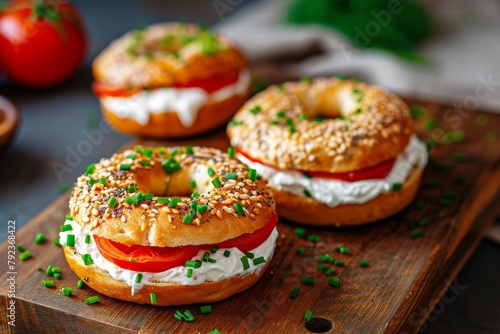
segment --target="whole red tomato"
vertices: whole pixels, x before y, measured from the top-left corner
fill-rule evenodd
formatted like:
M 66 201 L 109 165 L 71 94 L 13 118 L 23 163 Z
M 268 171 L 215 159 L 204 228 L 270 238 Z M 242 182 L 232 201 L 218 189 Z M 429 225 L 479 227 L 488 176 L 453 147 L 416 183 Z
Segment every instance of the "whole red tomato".
M 65 1 L 57 0 L 13 0 L 0 11 L 0 63 L 7 74 L 11 79 L 23 85 L 35 87 L 44 87 L 60 83 L 72 75 L 79 67 L 83 60 L 86 48 L 86 36 L 82 20 L 76 9 L 70 4 Z

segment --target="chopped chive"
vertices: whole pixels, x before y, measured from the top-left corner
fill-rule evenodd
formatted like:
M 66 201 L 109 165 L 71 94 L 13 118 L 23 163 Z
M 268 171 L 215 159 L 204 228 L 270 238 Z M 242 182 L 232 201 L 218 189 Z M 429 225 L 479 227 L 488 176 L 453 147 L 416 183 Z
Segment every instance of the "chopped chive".
M 465 154 L 461 153 L 455 153 L 453 157 L 454 162 L 459 163 L 465 162 L 467 160 L 467 156 Z
M 117 202 L 117 199 L 115 197 L 111 197 L 108 201 L 108 206 L 112 207 L 116 207 L 115 206 Z
M 290 296 L 293 300 L 294 299 L 298 296 L 299 292 L 299 288 L 298 287 L 294 287 L 296 288 L 292 289 Z
M 143 152 L 143 150 L 142 146 L 137 145 L 134 147 L 134 151 L 140 154 L 144 153 Z
M 317 269 L 319 272 L 323 272 L 328 269 L 328 267 L 326 263 L 324 263 L 320 264 L 317 268 Z
M 253 259 L 254 258 L 254 254 L 251 252 L 246 252 L 244 253 L 248 258 Z
M 335 260 L 331 255 L 327 253 L 326 255 L 325 253 L 326 261 L 330 263 L 334 263 L 335 261 Z
M 423 219 L 419 220 L 418 225 L 420 226 L 424 226 L 428 225 L 429 221 L 429 219 L 427 218 L 421 218 Z
M 452 199 L 445 197 L 444 197 L 439 200 L 439 204 L 443 206 L 449 206 L 453 204 Z
M 212 179 L 211 183 L 217 188 L 221 186 L 222 183 L 221 182 L 219 178 L 217 177 L 213 179 Z
M 120 164 L 119 169 L 120 170 L 129 170 L 131 169 L 131 165 L 129 164 Z
M 456 130 L 451 134 L 454 142 L 461 142 L 465 139 L 465 135 L 464 131 L 460 130 Z
M 425 130 L 430 131 L 434 130 L 437 126 L 437 124 L 436 120 L 432 119 L 428 121 L 424 124 L 424 126 Z
M 194 150 L 193 146 L 186 146 L 186 153 L 189 154 L 194 154 Z
M 143 153 L 146 157 L 151 158 L 153 154 L 153 149 L 149 147 L 145 148 L 144 147 Z
M 430 180 L 426 182 L 425 185 L 428 188 L 438 188 L 439 186 L 439 182 L 436 180 Z
M 303 83 L 311 83 L 311 78 L 307 76 L 303 76 L 301 77 L 300 77 L 299 81 Z
M 211 253 L 216 253 L 218 249 L 218 247 L 217 246 L 213 246 L 210 250 Z
M 142 273 L 137 273 L 135 280 L 136 283 L 140 283 L 142 279 L 143 275 Z
M 31 257 L 31 253 L 30 250 L 28 250 L 24 251 L 24 252 L 20 254 L 19 258 L 22 262 L 23 261 Z
M 84 254 L 83 256 L 82 254 L 82 259 L 85 265 L 89 265 L 94 264 L 94 262 L 90 254 Z
M 140 192 L 138 192 L 135 197 L 139 202 L 143 200 L 144 199 L 144 195 Z
M 72 290 L 74 290 L 70 287 L 65 287 L 61 289 L 61 292 L 66 296 L 71 296 Z
M 423 232 L 423 230 L 419 229 L 418 229 L 411 232 L 410 237 L 413 239 L 417 238 L 421 236 L 422 236 Z
M 158 203 L 169 203 L 169 198 L 167 197 L 158 197 L 157 200 Z
M 79 279 L 81 280 L 78 280 L 77 284 L 77 288 L 80 289 L 82 289 L 84 285 L 84 284 L 83 280 Z
M 337 287 L 339 286 L 339 278 L 334 276 L 333 276 L 329 278 L 329 285 Z
M 341 81 L 344 81 L 348 79 L 348 76 L 342 74 L 339 74 L 335 75 L 336 78 Z
M 312 285 L 314 285 L 315 284 L 314 277 L 308 276 L 304 277 L 303 277 L 301 281 L 302 281 L 303 284 Z
M 229 250 L 225 250 L 223 254 L 224 257 L 229 257 L 231 253 Z
M 313 118 L 311 121 L 311 122 L 318 123 L 322 122 L 324 121 L 324 117 L 315 117 L 317 118 Z
M 458 175 L 455 179 L 455 184 L 459 185 L 463 185 L 465 182 L 465 176 L 463 175 Z
M 105 186 L 106 186 L 108 182 L 108 178 L 104 177 L 103 177 L 101 178 L 100 179 L 100 183 L 104 185 Z
M 319 255 L 319 261 L 322 262 L 326 262 L 327 260 L 326 254 L 324 255 Z
M 307 322 L 311 321 L 312 316 L 312 312 L 311 310 L 307 310 L 305 314 L 304 318 Z
M 54 280 L 42 280 L 42 285 L 46 287 L 53 287 L 55 284 Z
M 244 122 L 243 121 L 239 121 L 232 119 L 231 119 L 229 123 L 234 126 L 239 126 L 244 124 Z
M 61 232 L 65 232 L 69 231 L 73 229 L 71 224 L 65 224 L 61 226 L 60 229 Z
M 175 314 L 174 315 L 175 318 L 179 320 L 187 320 L 185 316 L 181 311 L 177 310 Z
M 189 278 L 191 278 L 193 273 L 193 271 L 190 267 L 187 271 L 186 277 L 187 276 Z
M 212 167 L 209 167 L 207 171 L 209 176 L 211 177 L 216 174 L 215 173 L 215 172 Z
M 296 249 L 296 253 L 297 255 L 301 255 L 301 254 L 305 253 L 305 247 L 300 247 Z
M 57 273 L 53 273 L 54 278 L 59 279 L 60 279 L 61 275 L 61 273 L 59 272 L 55 272 Z
M 417 209 L 423 209 L 424 205 L 424 203 L 423 199 L 419 199 L 416 201 L 416 205 Z
M 186 318 L 186 319 L 188 322 L 192 322 L 196 319 L 195 318 L 189 310 L 185 310 L 184 314 Z
M 210 263 L 212 263 L 212 264 L 217 262 L 215 259 L 209 258 L 206 260 Z
M 75 241 L 75 235 L 71 234 L 69 234 L 67 235 L 66 246 L 69 247 L 74 247 Z
M 285 110 L 282 109 L 278 111 L 276 115 L 278 118 L 282 118 L 285 117 L 286 113 L 285 114 Z
M 136 190 L 136 186 L 135 184 L 131 184 L 129 187 L 128 191 L 131 193 L 134 193 Z
M 363 113 L 363 109 L 359 108 L 355 110 L 356 115 L 357 114 L 359 114 Z M 362 98 L 361 96 L 359 99 L 358 97 L 358 102 L 361 102 Z
M 235 152 L 235 148 L 233 147 L 229 147 L 227 151 L 228 156 L 232 158 L 233 156 L 234 158 Z
M 185 265 L 186 267 L 197 268 L 201 267 L 201 261 L 197 260 L 189 260 L 185 262 Z
M 189 182 L 189 186 L 191 189 L 195 189 L 197 185 L 196 182 L 197 181 L 192 180 Z
M 358 262 L 358 263 L 360 267 L 368 267 L 368 261 L 363 259 Z
M 150 292 L 150 300 L 151 304 L 156 305 L 157 301 L 156 294 L 152 292 L 151 294 Z
M 84 175 L 87 176 L 91 174 L 95 171 L 95 163 L 92 164 L 87 167 L 85 172 Z
M 196 200 L 192 200 L 194 201 L 190 201 L 189 204 L 193 211 L 193 214 L 196 210 L 197 212 L 198 202 Z
M 311 193 L 308 189 L 304 188 L 303 190 L 303 194 L 308 197 L 312 197 Z
M 319 240 L 319 236 L 314 234 L 309 235 L 307 236 L 307 240 L 310 242 L 314 242 L 313 243 L 318 241 Z
M 391 188 L 391 191 L 400 191 L 402 188 L 402 184 L 400 183 L 394 183 Z
M 60 241 L 60 238 L 58 237 L 53 240 L 53 244 L 56 246 L 59 246 L 60 248 L 61 245 L 59 241 Z
M 206 306 L 201 306 L 200 308 L 200 312 L 203 314 L 207 314 L 211 313 L 212 309 L 211 305 L 204 305 Z
M 344 260 L 335 260 L 334 263 L 336 266 L 344 266 L 345 264 Z
M 36 237 L 35 238 L 35 244 L 41 244 L 45 242 L 45 238 L 43 234 L 44 233 L 37 233 Z
M 93 186 L 97 181 L 93 178 L 91 177 L 89 181 L 88 182 L 90 186 Z
M 249 179 L 253 181 L 256 179 L 257 175 L 257 171 L 254 169 L 250 169 L 248 175 Z
M 152 164 L 148 161 L 143 161 L 141 164 L 146 167 L 152 166 L 150 165 Z
M 170 199 L 169 203 L 169 207 L 174 208 L 178 205 L 177 204 L 181 201 L 181 198 L 177 197 L 174 197 Z
M 154 198 L 154 194 L 148 193 L 149 194 L 144 194 L 144 198 L 147 200 L 152 200 Z
M 200 195 L 198 192 L 194 191 L 191 195 L 190 197 L 193 198 L 199 197 Z
M 167 174 L 171 174 L 181 169 L 181 165 L 175 160 L 174 155 L 177 151 L 175 150 L 171 152 L 172 156 L 167 159 L 163 161 L 162 161 L 161 165 Z
M 289 129 L 291 133 L 295 133 L 296 131 L 295 126 L 293 123 L 289 125 Z
M 99 300 L 98 296 L 93 296 L 88 298 L 83 302 L 88 305 L 97 303 Z
M 45 274 L 46 272 L 46 276 L 51 276 L 52 274 L 52 265 L 49 265 L 47 268 Z
M 208 210 L 208 205 L 206 204 L 202 204 L 204 205 L 198 205 L 196 209 L 197 213 L 201 215 Z
M 336 251 L 342 254 L 348 254 L 350 251 L 351 250 L 347 247 L 340 247 L 336 248 Z
M 261 107 L 258 105 L 257 105 L 253 106 L 253 107 L 249 109 L 249 112 L 255 115 L 256 114 L 257 114 L 261 111 Z
M 21 245 L 17 245 L 16 248 L 18 251 L 23 252 L 25 250 L 23 246 Z
M 424 107 L 417 105 L 410 107 L 410 113 L 413 118 L 422 118 L 426 116 L 427 115 L 427 111 Z
M 133 204 L 137 205 L 139 203 L 139 199 L 135 197 L 133 197 L 127 196 L 125 200 L 125 202 L 129 204 Z
M 225 180 L 227 180 L 231 179 L 236 180 L 237 176 L 237 173 L 235 172 L 229 172 L 225 174 Z
M 361 90 L 359 88 L 355 87 L 352 91 L 353 94 L 357 94 L 361 93 Z
M 265 258 L 262 256 L 254 259 L 253 258 L 253 263 L 254 265 L 258 265 L 266 262 Z
M 245 211 L 244 210 L 241 203 L 239 202 L 235 202 L 234 205 L 236 212 L 237 213 L 241 215 L 242 213 L 243 215 Z
M 240 258 L 240 260 L 243 266 L 244 271 L 245 270 L 249 269 L 250 265 L 249 267 L 249 262 L 247 256 L 244 256 Z
M 135 160 L 136 156 L 135 154 L 130 154 L 125 157 L 128 159 Z
M 336 269 L 332 267 L 328 269 L 325 273 L 326 276 L 329 276 L 333 274 L 336 270 Z
M 186 224 L 191 224 L 191 220 L 192 221 L 194 217 L 194 213 L 191 212 L 191 213 L 185 215 L 183 219 L 183 222 Z
M 209 332 L 207 333 L 210 334 L 221 334 L 221 333 L 218 329 L 214 329 Z
M 294 229 L 294 232 L 297 237 L 302 238 L 305 236 L 305 229 L 303 228 L 299 228 L 299 227 Z
M 37 265 L 37 271 L 42 271 L 42 267 L 39 265 Z

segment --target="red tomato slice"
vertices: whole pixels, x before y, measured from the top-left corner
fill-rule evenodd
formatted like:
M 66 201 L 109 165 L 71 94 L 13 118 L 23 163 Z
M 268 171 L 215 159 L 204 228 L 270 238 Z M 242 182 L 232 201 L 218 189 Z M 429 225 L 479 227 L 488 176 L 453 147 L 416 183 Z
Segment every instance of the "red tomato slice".
M 170 269 L 174 267 L 183 265 L 198 253 L 199 247 L 195 246 L 169 247 L 160 247 L 140 246 L 136 245 L 128 246 L 98 236 L 94 234 L 93 236 L 99 251 L 104 258 L 122 268 L 135 271 L 154 272 L 161 272 Z
M 128 246 L 111 240 L 93 235 L 96 244 L 99 251 L 104 258 L 122 268 L 135 271 L 152 272 L 161 272 L 175 267 L 184 265 L 186 261 L 191 259 L 198 254 L 200 248 L 205 249 L 211 249 L 214 245 L 172 247 L 159 247 L 132 245 Z M 216 245 L 219 249 L 236 247 L 243 252 L 247 252 L 261 245 L 269 236 L 277 224 L 278 220 L 278 215 L 274 214 L 266 225 L 260 229 L 252 233 L 248 233 Z
M 185 83 L 175 83 L 172 87 L 181 88 L 187 88 L 198 87 L 203 89 L 208 93 L 212 93 L 224 87 L 237 82 L 239 76 L 239 72 L 232 72 L 232 73 L 220 75 L 206 79 L 194 79 Z M 129 97 L 145 89 L 144 87 L 124 87 L 98 82 L 92 82 L 92 89 L 97 96 Z M 148 87 L 153 89 L 158 87 Z
M 380 163 L 374 166 L 369 167 L 355 171 L 351 172 L 336 173 L 317 171 L 299 171 L 311 177 L 327 178 L 331 179 L 335 179 L 344 181 L 353 182 L 362 180 L 379 179 L 384 179 L 391 171 L 395 162 L 395 158 L 393 158 Z M 266 165 L 264 163 L 258 160 L 251 157 L 240 149 L 237 147 L 237 152 L 245 157 L 251 161 Z
M 274 214 L 266 225 L 258 230 L 251 233 L 247 233 L 240 236 L 236 238 L 225 241 L 217 245 L 219 249 L 237 247 L 241 252 L 246 252 L 254 249 L 262 244 L 269 236 L 272 232 L 276 226 L 278 221 L 278 215 Z

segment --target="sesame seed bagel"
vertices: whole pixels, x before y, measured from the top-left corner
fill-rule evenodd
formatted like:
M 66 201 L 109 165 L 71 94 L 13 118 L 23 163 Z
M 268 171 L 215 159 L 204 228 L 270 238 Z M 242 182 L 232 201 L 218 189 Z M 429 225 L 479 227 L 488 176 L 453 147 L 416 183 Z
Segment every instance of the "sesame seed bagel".
M 99 54 L 93 62 L 94 90 L 99 99 L 104 116 L 115 129 L 126 134 L 160 138 L 186 137 L 205 132 L 224 124 L 244 102 L 247 98 L 250 90 L 251 82 L 247 58 L 228 40 L 199 25 L 168 22 L 157 24 L 131 31 L 114 41 Z
M 358 225 L 383 219 L 403 209 L 415 196 L 427 158 L 426 149 L 413 132 L 411 117 L 407 105 L 398 97 L 378 87 L 355 81 L 336 78 L 320 78 L 298 82 L 290 82 L 270 87 L 245 103 L 228 126 L 227 132 L 233 146 L 237 148 L 239 158 L 269 181 L 268 186 L 272 189 L 280 217 L 307 224 L 339 226 Z
M 81 254 L 73 252 L 70 248 L 63 246 L 65 256 L 71 268 L 89 287 L 110 297 L 117 299 L 143 304 L 151 304 L 151 300 L 150 293 L 155 293 L 157 297 L 155 306 L 185 305 L 190 304 L 210 303 L 222 300 L 247 289 L 251 286 L 265 273 L 270 262 L 266 262 L 261 270 L 252 274 L 240 275 L 218 281 L 206 281 L 200 284 L 192 285 L 185 285 L 170 283 L 158 282 L 154 282 L 144 286 L 141 290 L 132 295 L 130 291 L 130 287 L 125 282 L 116 280 L 105 271 L 94 265 L 85 265 L 81 258 Z
M 284 170 L 321 171 L 334 173 L 349 172 L 372 166 L 399 155 L 407 145 L 410 137 L 413 132 L 411 119 L 408 108 L 400 98 L 378 87 L 350 80 L 342 80 L 335 78 L 320 78 L 305 82 L 288 82 L 278 86 L 272 86 L 249 100 L 245 104 L 237 113 L 227 130 L 232 145 L 267 165 Z
M 127 245 L 136 245 L 170 247 L 189 245 L 215 244 L 258 230 L 268 223 L 275 212 L 275 202 L 264 181 L 251 175 L 244 164 L 218 150 L 210 148 L 188 146 L 179 148 L 146 148 L 138 147 L 134 150 L 127 150 L 89 166 L 85 174 L 79 177 L 73 190 L 69 204 L 70 214 L 76 223 L 88 229 L 96 235 Z

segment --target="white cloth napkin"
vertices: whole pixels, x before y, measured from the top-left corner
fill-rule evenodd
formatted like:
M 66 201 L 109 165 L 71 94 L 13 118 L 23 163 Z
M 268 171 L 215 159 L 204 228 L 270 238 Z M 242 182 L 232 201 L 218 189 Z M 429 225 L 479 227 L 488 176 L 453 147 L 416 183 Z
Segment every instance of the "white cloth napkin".
M 480 0 L 476 1 L 460 0 L 426 1 L 438 30 L 433 38 L 420 47 L 419 51 L 435 63 L 434 67 L 423 67 L 406 62 L 387 52 L 367 49 L 362 50 L 353 48 L 343 36 L 328 28 L 317 26 L 298 26 L 287 24 L 282 20 L 291 1 L 267 0 L 248 5 L 245 9 L 223 18 L 214 28 L 236 42 L 246 51 L 251 60 L 257 60 L 273 57 L 297 54 L 316 43 L 326 50 L 326 53 L 290 65 L 290 69 L 304 75 L 313 75 L 340 73 L 360 73 L 364 79 L 387 88 L 403 95 L 418 97 L 430 100 L 448 101 L 500 112 L 500 2 L 493 0 Z

